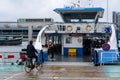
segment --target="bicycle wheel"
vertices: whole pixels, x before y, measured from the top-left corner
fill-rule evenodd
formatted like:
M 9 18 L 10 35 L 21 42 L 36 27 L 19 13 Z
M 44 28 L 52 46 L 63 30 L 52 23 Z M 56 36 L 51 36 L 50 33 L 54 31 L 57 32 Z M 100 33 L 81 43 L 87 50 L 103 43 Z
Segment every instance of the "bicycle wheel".
M 29 60 L 26 60 L 25 63 L 25 67 L 24 65 L 25 72 L 29 73 L 29 71 L 30 73 L 32 69 L 31 66 L 32 66 Z
M 42 64 L 38 64 L 34 67 L 39 71 L 40 71 L 43 65 Z

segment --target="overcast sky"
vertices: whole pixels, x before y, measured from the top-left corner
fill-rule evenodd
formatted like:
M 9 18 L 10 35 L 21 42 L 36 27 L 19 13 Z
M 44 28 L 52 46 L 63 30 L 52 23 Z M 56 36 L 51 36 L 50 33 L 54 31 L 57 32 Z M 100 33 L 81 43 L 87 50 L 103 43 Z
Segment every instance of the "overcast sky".
M 59 15 L 53 11 L 55 8 L 64 7 L 64 5 L 70 5 L 71 1 L 72 2 L 76 3 L 78 0 L 1 0 L 0 3 L 0 21 L 17 21 L 18 18 L 52 18 L 56 21 L 61 21 L 61 19 Z M 109 10 L 108 8 L 109 14 L 109 22 L 111 22 L 112 11 L 115 11 L 120 12 L 120 0 L 108 0 L 109 4 Z M 90 6 L 99 7 L 103 7 L 105 9 L 104 18 L 103 17 L 102 21 L 106 21 L 107 19 L 106 17 L 107 13 L 106 15 L 107 0 L 92 0 Z M 88 7 L 89 1 L 90 0 L 80 0 L 80 3 L 81 7 Z

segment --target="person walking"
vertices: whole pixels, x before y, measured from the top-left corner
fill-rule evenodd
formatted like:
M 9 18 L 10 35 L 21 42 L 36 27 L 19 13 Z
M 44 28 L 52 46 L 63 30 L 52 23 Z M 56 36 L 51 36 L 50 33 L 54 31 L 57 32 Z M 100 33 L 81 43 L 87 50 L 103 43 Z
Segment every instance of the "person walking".
M 47 46 L 48 44 L 48 54 L 52 55 L 51 56 L 51 59 L 55 58 L 54 57 L 53 47 L 54 48 L 52 41 L 53 40 L 49 40 Z

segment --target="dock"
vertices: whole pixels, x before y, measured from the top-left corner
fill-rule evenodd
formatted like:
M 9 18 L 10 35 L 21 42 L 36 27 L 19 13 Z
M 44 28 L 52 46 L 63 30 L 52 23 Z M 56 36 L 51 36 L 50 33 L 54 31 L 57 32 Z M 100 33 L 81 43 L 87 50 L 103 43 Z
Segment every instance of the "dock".
M 2 64 L 0 66 L 0 71 L 1 69 L 0 76 L 0 80 L 120 80 L 119 77 L 120 77 L 119 73 L 120 75 L 120 69 L 119 65 L 110 65 L 96 66 L 98 67 L 94 66 L 91 62 L 53 62 L 49 61 L 51 62 L 45 62 L 41 71 L 37 71 L 35 68 L 32 72 L 28 73 L 27 74 L 24 70 L 24 66 L 22 65 L 18 65 Z

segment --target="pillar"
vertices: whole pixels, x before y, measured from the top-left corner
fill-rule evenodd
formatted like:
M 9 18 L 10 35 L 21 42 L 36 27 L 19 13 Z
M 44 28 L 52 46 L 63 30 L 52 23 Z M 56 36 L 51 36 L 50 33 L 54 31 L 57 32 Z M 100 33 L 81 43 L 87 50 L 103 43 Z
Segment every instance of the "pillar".
M 33 26 L 28 26 L 28 41 L 32 40 L 33 28 Z

